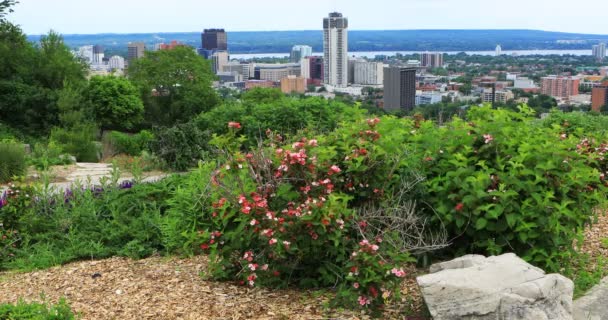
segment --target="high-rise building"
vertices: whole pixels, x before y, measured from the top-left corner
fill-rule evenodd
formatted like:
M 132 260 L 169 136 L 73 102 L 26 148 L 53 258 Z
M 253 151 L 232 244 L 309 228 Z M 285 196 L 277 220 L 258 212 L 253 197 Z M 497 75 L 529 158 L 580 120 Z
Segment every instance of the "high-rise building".
M 129 63 L 134 60 L 140 58 L 144 57 L 145 47 L 145 43 L 141 42 L 134 42 L 128 44 L 128 53 L 127 60 Z
M 226 33 L 224 29 L 205 29 L 201 36 L 202 42 L 202 49 L 207 50 L 215 50 L 224 51 L 228 50 L 227 43 L 227 37 Z
M 320 84 L 324 79 L 324 65 L 322 57 L 314 56 L 304 58 L 301 62 L 301 75 L 307 79 L 308 83 L 313 83 Z
M 295 63 L 299 63 L 303 58 L 307 57 L 312 56 L 312 47 L 305 45 L 297 45 L 292 48 L 290 55 L 290 61 Z
M 123 57 L 119 56 L 113 56 L 109 59 L 109 63 L 108 64 L 110 69 L 119 70 L 123 70 L 125 67 L 125 60 Z
M 384 64 L 380 62 L 356 61 L 354 64 L 354 82 L 352 83 L 363 85 L 382 85 L 384 77 Z
M 95 45 L 94 47 L 93 45 L 93 56 L 92 63 L 95 64 L 103 64 L 104 54 L 104 49 L 103 47 L 99 45 Z
M 251 65 L 248 63 L 243 63 L 236 61 L 231 61 L 224 65 L 222 67 L 221 72 L 225 72 L 232 73 L 236 72 L 237 73 L 243 77 L 243 81 L 245 81 L 249 80 L 250 76 L 250 71 Z
M 223 66 L 227 65 L 229 60 L 229 56 L 227 51 L 215 51 L 211 57 L 212 63 L 212 70 L 216 75 L 219 71 L 220 73 L 223 68 Z
M 579 89 L 580 79 L 576 77 L 567 76 L 548 76 L 541 78 L 541 93 L 547 95 L 557 98 L 569 99 L 572 96 L 579 94 Z
M 399 110 L 410 111 L 415 107 L 416 97 L 416 69 L 396 66 L 384 68 L 384 109 L 388 111 Z
M 421 66 L 426 67 L 436 68 L 441 67 L 443 66 L 444 60 L 443 53 L 433 52 L 426 52 L 421 54 Z
M 514 99 L 514 95 L 511 91 L 505 90 L 497 90 L 490 88 L 485 88 L 482 93 L 481 98 L 482 98 L 482 102 L 487 103 L 499 103 L 504 104 L 508 101 L 512 99 Z
M 502 53 L 502 49 L 500 44 L 498 44 L 495 49 L 495 54 L 496 56 L 500 56 Z
M 592 103 L 592 109 L 593 111 L 600 112 L 602 107 L 607 106 L 608 106 L 608 81 L 604 81 L 601 85 L 593 87 L 592 90 L 592 95 L 591 99 Z
M 273 81 L 277 82 L 291 75 L 296 76 L 301 76 L 301 65 L 298 63 L 286 63 L 284 64 L 257 64 L 254 69 L 254 74 L 256 79 Z
M 346 87 L 348 83 L 348 19 L 344 17 L 341 13 L 333 12 L 323 20 L 324 36 L 323 40 L 324 52 L 324 83 L 336 87 Z
M 596 45 L 593 45 L 592 48 L 592 55 L 597 59 L 595 60 L 602 61 L 606 56 L 606 44 L 604 43 L 600 43 Z

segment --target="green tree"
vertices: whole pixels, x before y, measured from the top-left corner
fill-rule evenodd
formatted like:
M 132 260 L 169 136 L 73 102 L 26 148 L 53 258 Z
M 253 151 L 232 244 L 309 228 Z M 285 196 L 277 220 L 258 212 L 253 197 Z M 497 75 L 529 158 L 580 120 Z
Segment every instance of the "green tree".
M 211 85 L 214 78 L 211 69 L 210 63 L 198 55 L 190 47 L 180 46 L 174 49 L 146 53 L 145 57 L 135 60 L 129 67 L 128 76 L 140 90 L 145 107 L 145 117 L 148 125 L 159 125 L 170 126 L 176 123 L 186 122 L 200 113 L 212 109 L 218 102 L 218 97 Z
M 256 104 L 270 103 L 274 103 L 286 97 L 279 89 L 275 88 L 266 88 L 256 87 L 258 88 L 253 88 L 249 90 L 242 95 L 242 100 L 249 103 Z
M 128 79 L 120 77 L 110 76 L 105 77 L 99 76 L 95 76 L 90 79 L 89 85 L 86 91 L 86 96 L 92 108 L 97 124 L 103 129 L 131 129 L 143 121 L 144 110 L 144 106 L 137 89 Z
M 4 1 L 0 1 L 0 21 L 3 21 L 7 13 L 12 13 L 14 9 L 10 8 L 17 3 L 18 3 L 18 1 L 12 0 L 2 0 Z

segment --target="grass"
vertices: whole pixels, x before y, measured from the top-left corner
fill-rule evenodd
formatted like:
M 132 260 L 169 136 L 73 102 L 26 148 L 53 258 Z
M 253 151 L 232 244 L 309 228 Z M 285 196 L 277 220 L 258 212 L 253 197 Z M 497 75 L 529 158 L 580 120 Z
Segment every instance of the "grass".
M 19 300 L 16 304 L 0 304 L 0 319 L 21 320 L 67 320 L 78 319 L 79 317 L 73 313 L 69 305 L 65 299 L 60 299 L 57 304 L 52 304 L 45 302 L 40 303 L 38 302 L 32 302 L 28 303 L 23 300 Z

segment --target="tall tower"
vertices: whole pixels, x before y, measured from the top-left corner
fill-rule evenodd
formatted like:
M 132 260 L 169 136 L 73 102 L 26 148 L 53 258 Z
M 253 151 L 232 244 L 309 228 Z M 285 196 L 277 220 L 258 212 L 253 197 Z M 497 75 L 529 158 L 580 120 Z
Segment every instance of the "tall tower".
M 388 111 L 399 110 L 410 111 L 415 107 L 416 89 L 416 68 L 408 68 L 397 66 L 393 66 L 384 68 L 383 76 L 384 88 L 384 109 Z
M 323 22 L 324 32 L 324 83 L 336 87 L 346 87 L 348 83 L 348 23 L 348 19 L 343 17 L 341 13 L 334 12 L 329 14 L 329 17 L 324 18 Z
M 202 48 L 205 50 L 210 50 L 227 51 L 227 37 L 226 33 L 224 29 L 205 29 L 202 35 Z

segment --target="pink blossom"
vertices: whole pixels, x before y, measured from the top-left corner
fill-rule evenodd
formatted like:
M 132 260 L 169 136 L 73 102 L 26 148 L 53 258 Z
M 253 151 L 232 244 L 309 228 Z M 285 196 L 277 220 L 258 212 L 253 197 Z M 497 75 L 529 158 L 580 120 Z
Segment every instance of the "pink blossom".
M 255 219 L 254 219 L 252 221 L 251 219 L 250 225 L 252 226 L 254 226 L 260 223 Z
M 273 238 L 269 240 L 269 245 L 273 245 L 277 243 L 278 241 L 277 239 Z
M 255 271 L 257 269 L 258 265 L 259 264 L 249 264 L 248 267 L 251 271 Z
M 358 289 L 360 285 L 359 284 L 358 282 L 355 282 L 353 285 L 354 288 L 357 289 Z
M 311 139 L 308 143 L 308 145 L 314 147 L 318 146 L 318 141 L 315 139 Z
M 239 129 L 241 128 L 241 124 L 237 122 L 229 122 L 228 125 L 229 128 Z
M 371 248 L 373 251 L 377 251 L 379 248 L 379 246 L 377 245 L 372 245 Z
M 359 245 L 361 246 L 365 246 L 369 245 L 369 241 L 365 239 L 361 241 L 360 241 Z
M 485 144 L 487 144 L 494 140 L 494 138 L 489 134 L 484 134 L 483 137 L 485 140 Z
M 369 304 L 372 302 L 369 299 L 363 296 L 359 296 L 358 299 L 359 304 L 362 306 L 364 306 Z
M 269 268 L 268 264 L 264 264 L 261 268 L 261 270 L 265 271 L 268 270 L 268 266 Z
M 341 170 L 338 166 L 334 165 L 333 164 L 330 168 L 330 174 L 336 173 L 340 173 L 341 171 Z
M 286 247 L 289 247 L 291 243 L 288 241 L 283 241 L 283 245 Z
M 401 268 L 400 269 L 394 268 L 391 271 L 391 273 L 400 278 L 405 276 L 406 275 L 405 271 Z

